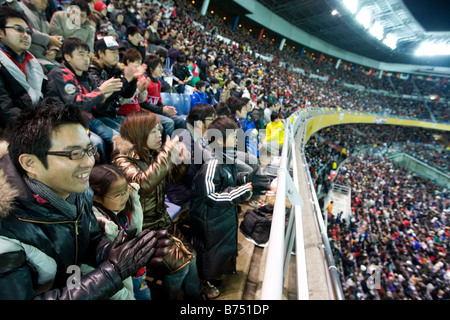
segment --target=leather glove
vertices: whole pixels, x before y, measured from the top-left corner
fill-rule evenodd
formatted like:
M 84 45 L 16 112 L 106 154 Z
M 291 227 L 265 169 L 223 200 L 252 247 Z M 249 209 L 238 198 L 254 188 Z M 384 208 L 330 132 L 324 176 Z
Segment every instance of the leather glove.
M 155 236 L 157 238 L 157 242 L 155 246 L 156 250 L 154 254 L 150 260 L 147 266 L 154 264 L 160 263 L 162 261 L 162 257 L 168 254 L 170 250 L 170 246 L 172 242 L 172 241 L 168 236 L 168 230 L 157 230 Z
M 134 236 L 135 232 L 131 230 L 124 242 L 123 239 L 124 230 L 120 231 L 115 239 L 109 252 L 107 260 L 113 265 L 115 269 L 123 280 L 136 273 L 141 268 L 145 266 L 157 250 L 155 247 L 158 241 L 155 231 L 151 231 L 147 229 L 143 231 L 136 236 Z

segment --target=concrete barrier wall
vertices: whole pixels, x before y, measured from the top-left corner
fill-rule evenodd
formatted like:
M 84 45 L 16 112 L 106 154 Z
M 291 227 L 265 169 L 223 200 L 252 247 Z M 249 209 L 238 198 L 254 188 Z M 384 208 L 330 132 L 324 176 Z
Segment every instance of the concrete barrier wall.
M 407 154 L 403 153 L 399 153 L 388 157 L 389 159 L 405 167 L 421 176 L 431 180 L 438 184 L 450 189 L 450 176 L 445 174 L 423 162 Z

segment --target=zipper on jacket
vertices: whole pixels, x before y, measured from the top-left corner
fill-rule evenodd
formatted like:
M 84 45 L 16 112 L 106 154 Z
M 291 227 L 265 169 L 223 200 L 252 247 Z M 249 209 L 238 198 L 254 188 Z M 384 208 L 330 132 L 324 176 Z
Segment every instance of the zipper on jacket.
M 75 265 L 78 265 L 78 236 L 79 232 L 78 227 L 78 221 L 81 217 L 82 214 L 84 210 L 84 206 L 85 204 L 83 200 L 83 204 L 81 209 L 80 212 L 75 220 L 62 221 L 54 222 L 48 222 L 28 219 L 18 218 L 18 220 L 26 222 L 41 224 L 63 224 L 72 223 L 74 224 L 75 234 Z

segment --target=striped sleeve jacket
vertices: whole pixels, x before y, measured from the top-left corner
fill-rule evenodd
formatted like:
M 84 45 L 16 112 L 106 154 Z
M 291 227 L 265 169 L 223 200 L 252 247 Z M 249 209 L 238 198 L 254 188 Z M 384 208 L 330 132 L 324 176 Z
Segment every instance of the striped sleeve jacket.
M 245 182 L 240 179 L 233 165 L 229 165 L 215 158 L 204 164 L 199 172 L 194 179 L 194 188 L 196 196 L 198 196 L 203 199 L 206 205 L 211 208 L 230 208 L 234 207 L 248 199 L 251 194 L 249 186 L 244 184 Z

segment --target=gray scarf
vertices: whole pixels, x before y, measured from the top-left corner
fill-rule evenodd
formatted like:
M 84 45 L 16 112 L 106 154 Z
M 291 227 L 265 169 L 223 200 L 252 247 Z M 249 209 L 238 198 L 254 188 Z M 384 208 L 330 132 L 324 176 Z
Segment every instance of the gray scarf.
M 76 199 L 76 193 L 71 193 L 66 200 L 63 199 L 52 191 L 52 190 L 45 185 L 38 181 L 28 177 L 25 177 L 25 181 L 31 191 L 49 202 L 53 206 L 60 211 L 66 216 L 73 220 L 75 220 L 77 216 L 77 207 L 75 203 Z

